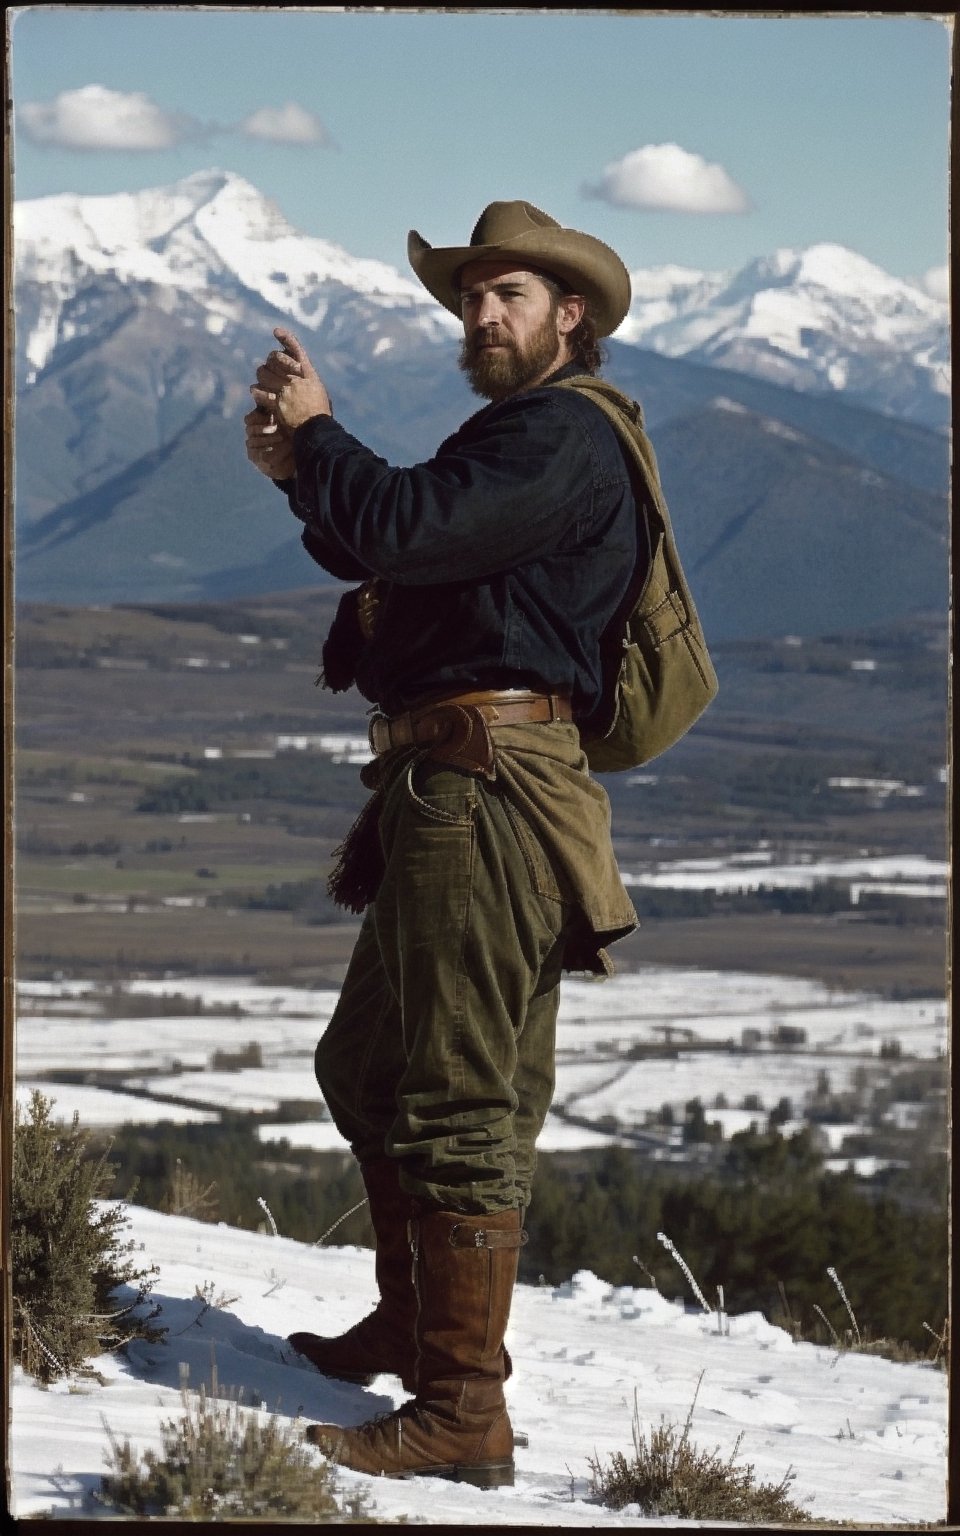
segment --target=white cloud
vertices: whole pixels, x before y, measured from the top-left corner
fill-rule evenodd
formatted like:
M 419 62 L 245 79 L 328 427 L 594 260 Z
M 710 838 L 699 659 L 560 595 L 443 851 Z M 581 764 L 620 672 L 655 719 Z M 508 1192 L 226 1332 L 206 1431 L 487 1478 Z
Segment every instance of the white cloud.
M 32 142 L 46 147 L 87 151 L 119 150 L 138 151 L 163 151 L 187 140 L 229 131 L 278 144 L 336 146 L 320 118 L 292 101 L 278 107 L 262 107 L 231 128 L 203 123 L 187 115 L 166 111 L 142 92 L 118 92 L 96 83 L 61 93 L 48 102 L 24 102 L 18 112 L 20 129 Z
M 924 291 L 932 297 L 945 302 L 949 300 L 949 269 L 946 265 L 929 269 L 923 276 L 921 280 L 921 285 Z
M 205 131 L 194 119 L 164 110 L 143 93 L 118 92 L 100 85 L 94 84 L 61 93 L 48 102 L 26 102 L 19 109 L 19 121 L 26 136 L 38 145 L 91 151 L 108 150 L 151 151 L 168 149 L 186 139 L 198 137 Z
M 300 144 L 316 144 L 332 147 L 332 140 L 325 126 L 317 116 L 294 102 L 288 102 L 281 107 L 264 107 L 247 117 L 239 126 L 241 132 L 248 136 L 281 143 Z
M 747 212 L 751 206 L 748 197 L 721 165 L 708 162 L 701 156 L 671 143 L 641 146 L 605 167 L 598 181 L 585 184 L 582 189 L 584 195 L 606 201 L 616 206 L 707 214 Z

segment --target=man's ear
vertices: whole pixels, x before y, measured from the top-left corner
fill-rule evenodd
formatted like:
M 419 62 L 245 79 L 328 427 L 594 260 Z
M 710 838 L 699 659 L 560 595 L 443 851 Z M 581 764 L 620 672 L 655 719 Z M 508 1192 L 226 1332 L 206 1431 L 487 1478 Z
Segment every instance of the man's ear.
M 558 302 L 557 309 L 557 320 L 559 333 L 564 336 L 576 329 L 583 317 L 586 307 L 586 298 L 580 294 L 562 295 Z

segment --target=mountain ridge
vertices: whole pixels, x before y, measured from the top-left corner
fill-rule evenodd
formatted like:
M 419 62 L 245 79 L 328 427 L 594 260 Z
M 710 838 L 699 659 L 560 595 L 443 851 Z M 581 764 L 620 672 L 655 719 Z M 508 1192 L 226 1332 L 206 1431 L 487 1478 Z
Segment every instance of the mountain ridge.
M 383 263 L 367 263 L 316 237 L 301 236 L 255 187 L 230 173 L 210 171 L 149 193 L 53 198 L 17 205 L 17 591 L 28 600 L 108 602 L 221 598 L 326 579 L 303 553 L 281 498 L 244 460 L 241 417 L 249 407 L 248 385 L 277 325 L 295 326 L 324 375 L 343 426 L 392 464 L 423 463 L 479 404 L 457 365 L 457 322 L 414 282 Z M 903 607 L 886 566 L 866 581 L 876 546 L 895 570 L 909 544 L 911 561 L 902 586 L 922 608 L 940 607 L 946 558 L 947 438 L 929 427 L 872 409 L 849 391 L 769 382 L 757 366 L 731 368 L 718 348 L 712 358 L 679 356 L 612 337 L 604 376 L 642 402 L 686 559 L 702 559 L 707 612 L 717 634 L 752 634 L 754 618 L 805 633 L 814 621 L 834 628 L 848 617 L 815 597 L 825 584 L 791 580 L 789 592 L 772 556 L 795 532 L 781 511 L 788 504 L 807 531 L 796 560 L 830 548 L 853 581 L 858 566 L 836 543 L 841 528 L 863 548 L 851 622 L 866 622 Z M 725 564 L 723 532 L 746 507 L 755 507 L 753 547 L 734 539 L 742 565 L 715 583 L 708 567 Z M 703 305 L 705 276 L 670 268 L 656 280 L 668 294 L 679 287 Z M 848 273 L 864 259 L 825 246 L 808 259 L 813 271 L 841 258 Z M 788 283 L 797 252 L 753 263 Z M 804 484 L 806 501 L 798 504 L 793 482 Z
M 941 429 L 947 425 L 948 363 L 948 307 L 913 284 L 890 276 L 868 259 L 836 243 L 821 241 L 807 248 L 781 248 L 730 273 L 697 273 L 677 267 L 633 271 L 634 303 L 617 336 L 623 343 L 708 362 L 738 356 L 737 367 L 803 387 L 848 391 L 874 408 L 887 409 L 892 395 L 882 376 L 896 366 L 901 396 L 899 414 Z M 14 203 L 19 281 L 39 280 L 66 293 L 82 269 L 206 294 L 212 319 L 230 323 L 230 288 L 240 286 L 312 330 L 323 320 L 325 286 L 343 284 L 381 309 L 400 308 L 434 342 L 456 334 L 456 321 L 414 281 L 387 263 L 355 256 L 321 237 L 299 234 L 271 200 L 237 174 L 210 168 L 170 185 L 130 194 L 60 195 Z M 48 312 L 17 344 L 32 369 L 39 369 L 57 342 L 57 314 Z
M 662 423 L 656 439 L 661 474 L 684 560 L 708 634 L 724 639 L 790 632 L 808 635 L 905 615 L 915 608 L 946 608 L 947 530 L 943 498 L 874 472 L 852 455 L 720 397 L 688 415 Z M 88 601 L 159 600 L 220 600 L 330 580 L 300 548 L 299 529 L 281 494 L 243 461 L 240 430 L 211 401 L 178 435 L 85 496 L 48 514 L 20 535 L 18 590 L 25 600 L 82 601 L 78 578 Z M 910 560 L 900 558 L 910 528 Z M 726 460 L 725 475 L 717 478 L 712 466 Z
M 622 338 L 664 354 L 708 363 L 725 362 L 761 377 L 805 389 L 844 393 L 870 406 L 942 429 L 947 426 L 950 366 L 947 306 L 912 283 L 891 276 L 859 253 L 826 240 L 806 248 L 781 248 L 731 273 L 706 273 L 680 268 L 633 273 L 634 298 Z

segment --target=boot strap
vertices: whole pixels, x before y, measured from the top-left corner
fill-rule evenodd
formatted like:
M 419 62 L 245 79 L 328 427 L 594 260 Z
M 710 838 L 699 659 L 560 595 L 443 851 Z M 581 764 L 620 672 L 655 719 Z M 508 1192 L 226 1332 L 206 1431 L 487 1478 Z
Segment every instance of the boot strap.
M 470 1247 L 483 1250 L 494 1249 L 519 1249 L 528 1242 L 527 1230 L 505 1231 L 480 1227 L 476 1228 L 468 1224 L 456 1223 L 450 1230 L 448 1237 L 449 1246 L 457 1248 Z

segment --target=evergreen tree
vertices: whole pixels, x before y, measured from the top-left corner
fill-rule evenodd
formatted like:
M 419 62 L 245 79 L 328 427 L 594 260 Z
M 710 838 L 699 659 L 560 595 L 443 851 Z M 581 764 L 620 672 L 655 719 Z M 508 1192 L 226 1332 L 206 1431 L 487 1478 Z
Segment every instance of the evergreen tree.
M 121 1241 L 122 1207 L 101 1205 L 112 1186 L 116 1172 L 105 1153 L 93 1159 L 88 1154 L 89 1135 L 80 1129 L 77 1114 L 69 1128 L 51 1119 L 52 1104 L 35 1090 L 25 1119 L 18 1110 L 15 1121 L 11 1207 L 11 1250 L 14 1308 L 12 1345 L 24 1368 L 45 1382 L 80 1370 L 93 1355 L 121 1347 L 133 1337 L 159 1338 L 160 1331 L 149 1326 L 157 1311 L 141 1313 L 156 1271 L 139 1269 L 129 1256 L 134 1244 Z M 120 1286 L 132 1287 L 132 1295 L 116 1296 Z

